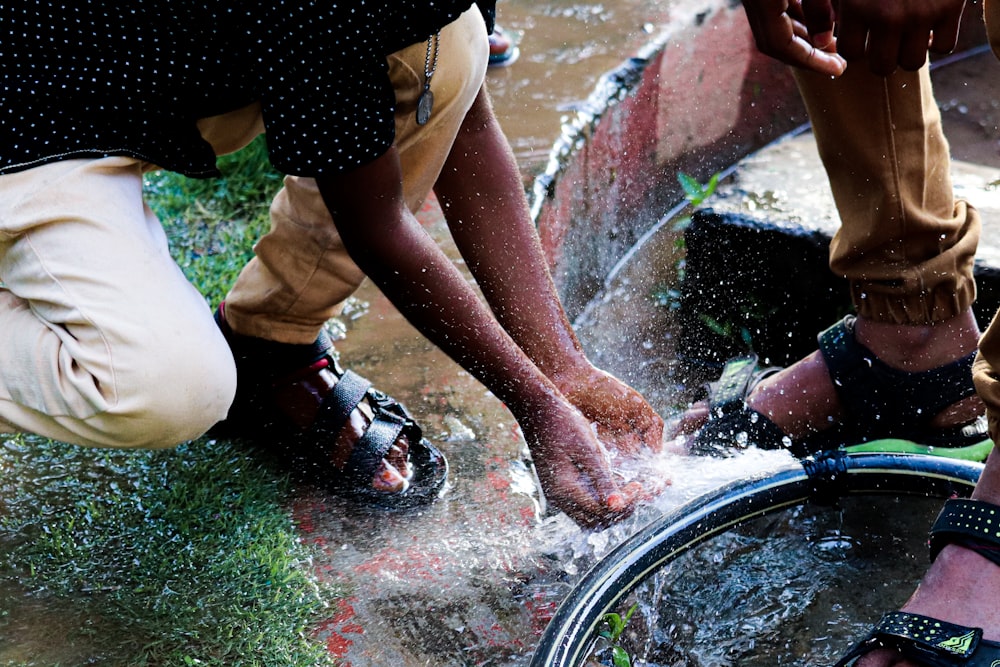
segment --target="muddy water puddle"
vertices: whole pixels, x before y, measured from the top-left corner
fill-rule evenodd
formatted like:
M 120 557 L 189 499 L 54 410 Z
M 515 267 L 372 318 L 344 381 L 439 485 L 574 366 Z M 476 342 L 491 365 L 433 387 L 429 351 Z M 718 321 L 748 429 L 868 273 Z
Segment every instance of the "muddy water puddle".
M 600 76 L 617 67 L 627 58 L 635 54 L 660 31 L 674 2 L 651 0 L 610 0 L 606 2 L 579 2 L 572 0 L 504 0 L 498 4 L 498 25 L 513 32 L 520 42 L 520 58 L 507 68 L 490 68 L 487 79 L 500 122 L 509 138 L 523 172 L 530 174 L 538 173 L 544 166 L 553 143 L 558 136 L 562 119 L 586 100 Z

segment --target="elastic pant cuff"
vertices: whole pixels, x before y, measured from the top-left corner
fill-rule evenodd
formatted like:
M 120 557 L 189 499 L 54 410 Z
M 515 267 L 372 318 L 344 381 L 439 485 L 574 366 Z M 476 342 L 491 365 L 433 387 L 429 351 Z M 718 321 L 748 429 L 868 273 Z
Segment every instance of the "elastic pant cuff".
M 858 315 L 872 321 L 903 325 L 922 325 L 931 324 L 953 318 L 968 310 L 976 299 L 976 287 L 973 279 L 969 278 L 955 287 L 942 287 L 929 292 L 903 295 L 898 293 L 902 288 L 888 287 L 883 283 L 852 282 L 850 288 L 852 300 Z

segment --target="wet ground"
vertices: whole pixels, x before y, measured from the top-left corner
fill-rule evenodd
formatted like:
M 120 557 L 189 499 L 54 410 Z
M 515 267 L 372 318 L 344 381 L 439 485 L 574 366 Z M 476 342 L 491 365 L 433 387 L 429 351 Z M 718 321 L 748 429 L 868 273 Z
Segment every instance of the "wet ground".
M 535 174 L 544 167 L 554 140 L 558 137 L 561 119 L 588 97 L 599 77 L 636 53 L 661 30 L 673 3 L 656 0 L 612 0 L 604 2 L 577 2 L 573 0 L 503 0 L 498 7 L 498 24 L 520 37 L 520 57 L 512 67 L 491 69 L 488 75 L 489 86 L 495 100 L 499 119 L 509 137 L 523 171 Z
M 417 515 L 371 514 L 322 495 L 305 495 L 294 508 L 304 535 L 321 550 L 317 565 L 356 591 L 342 615 L 324 629 L 331 646 L 354 665 L 524 665 L 545 622 L 584 566 L 651 516 L 723 481 L 786 462 L 782 454 L 762 455 L 727 461 L 665 459 L 656 463 L 673 485 L 664 496 L 625 525 L 603 533 L 584 533 L 560 516 L 539 520 L 538 503 L 512 419 L 499 403 L 441 353 L 427 345 L 370 286 L 361 297 L 368 303 L 338 346 L 346 363 L 407 403 L 450 457 L 454 470 L 449 491 L 441 501 Z M 673 362 L 670 313 L 655 296 L 673 278 L 652 268 L 673 266 L 673 236 L 666 232 L 640 249 L 580 322 L 580 334 L 589 353 L 609 370 L 629 379 L 666 415 L 674 411 L 679 389 L 664 383 L 665 368 Z M 746 206 L 748 191 L 775 203 L 770 212 L 794 221 L 809 220 L 829 229 L 835 218 L 809 134 L 754 157 L 721 192 Z M 1000 218 L 991 208 L 994 169 L 998 164 L 995 101 L 967 96 L 969 77 L 997 72 L 986 58 L 941 89 L 949 126 L 965 128 L 976 138 L 986 135 L 986 153 L 971 153 L 992 166 L 958 165 L 957 186 L 981 206 L 988 220 Z M 794 191 L 775 196 L 774 182 L 786 183 L 789 171 L 810 194 L 797 199 Z M 443 233 L 432 205 L 422 216 L 434 233 Z M 956 140 L 956 155 L 972 148 Z M 918 574 L 923 562 L 918 559 L 910 575 Z M 906 576 L 897 593 L 913 584 Z M 516 77 L 520 62 L 508 74 Z
M 624 524 L 604 532 L 582 532 L 562 516 L 544 517 L 514 422 L 501 403 L 412 329 L 370 284 L 359 295 L 358 309 L 343 319 L 347 334 L 337 345 L 344 363 L 408 405 L 452 462 L 449 489 L 441 500 L 418 512 L 394 514 L 365 509 L 304 486 L 289 508 L 313 557 L 311 566 L 326 580 L 342 585 L 348 594 L 315 633 L 333 655 L 354 667 L 379 666 L 525 665 L 550 615 L 585 567 L 652 516 L 732 479 L 787 463 L 784 453 L 752 453 L 726 460 L 664 458 L 653 463 L 672 484 L 663 496 Z M 598 74 L 617 65 L 647 39 L 654 3 L 637 0 L 604 4 L 510 0 L 499 7 L 501 24 L 523 32 L 521 59 L 510 68 L 489 74 L 499 113 L 526 172 L 541 166 L 558 131 L 559 108 L 586 97 Z M 669 416 L 678 401 L 678 389 L 663 381 L 674 358 L 670 314 L 658 296 L 674 277 L 650 269 L 675 266 L 672 236 L 664 235 L 636 252 L 631 263 L 580 323 L 580 334 L 590 356 L 646 393 L 657 408 Z M 969 79 L 996 72 L 986 61 L 957 80 L 955 92 L 943 95 L 951 128 L 988 150 L 975 159 L 996 158 L 996 102 L 978 95 L 970 97 Z M 796 173 L 814 191 L 822 190 L 824 179 L 804 136 Z M 732 187 L 773 192 L 773 178 L 754 182 L 750 166 Z M 821 196 L 813 201 L 824 212 L 781 209 L 781 215 L 834 220 Z M 994 189 L 990 171 L 967 186 L 985 202 Z M 445 236 L 439 213 L 432 204 L 420 216 L 434 235 Z M 699 568 L 711 567 L 726 556 L 703 551 Z M 778 531 L 793 540 L 812 533 L 808 527 Z M 737 664 L 713 657 L 707 661 L 669 664 Z M 795 599 L 785 602 L 785 615 L 800 612 Z M 780 580 L 775 562 L 760 566 Z M 893 594 L 879 598 L 887 607 L 898 603 Z M 965 156 L 966 141 L 956 142 L 956 154 Z M 761 154 L 756 165 L 768 165 L 768 154 Z M 768 617 L 783 619 L 780 605 Z M 917 560 L 912 575 L 924 566 Z

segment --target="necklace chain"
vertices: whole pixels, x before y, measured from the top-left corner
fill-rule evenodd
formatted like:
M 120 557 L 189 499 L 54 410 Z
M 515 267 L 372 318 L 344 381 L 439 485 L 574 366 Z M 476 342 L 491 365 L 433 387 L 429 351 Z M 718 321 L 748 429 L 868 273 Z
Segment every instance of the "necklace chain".
M 424 69 L 425 79 L 424 88 L 418 100 L 416 112 L 416 124 L 423 126 L 429 121 L 433 108 L 434 97 L 431 88 L 431 81 L 437 68 L 440 33 L 438 32 L 428 37 Z
M 427 48 L 425 58 L 424 72 L 425 76 L 425 89 L 429 88 L 432 79 L 436 71 L 438 59 L 440 32 L 437 32 L 429 37 L 427 41 Z

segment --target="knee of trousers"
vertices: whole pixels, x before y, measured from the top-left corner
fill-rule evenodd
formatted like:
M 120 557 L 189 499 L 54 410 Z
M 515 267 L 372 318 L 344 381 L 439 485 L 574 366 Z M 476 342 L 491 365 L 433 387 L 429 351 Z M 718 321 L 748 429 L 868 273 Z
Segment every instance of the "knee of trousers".
M 93 441 L 87 444 L 108 447 L 159 449 L 171 447 L 201 436 L 215 424 L 225 419 L 236 392 L 236 369 L 230 352 L 223 342 L 223 347 L 199 344 L 185 349 L 157 350 L 145 356 L 141 365 L 135 364 L 127 371 L 116 373 L 116 399 L 108 403 L 105 409 L 86 420 L 94 432 Z

